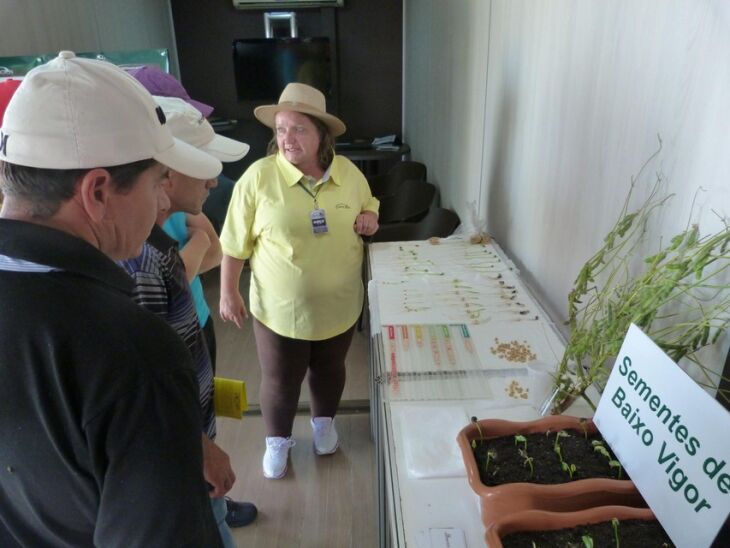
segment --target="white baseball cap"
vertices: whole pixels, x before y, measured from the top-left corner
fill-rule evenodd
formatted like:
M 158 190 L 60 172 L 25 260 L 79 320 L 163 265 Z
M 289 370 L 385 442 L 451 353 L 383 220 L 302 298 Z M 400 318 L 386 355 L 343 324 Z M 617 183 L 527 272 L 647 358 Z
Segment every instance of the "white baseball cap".
M 174 137 L 187 143 L 213 156 L 223 162 L 233 162 L 241 159 L 247 154 L 250 148 L 248 144 L 216 134 L 213 128 L 200 111 L 183 99 L 175 97 L 152 96 L 156 103 L 162 108 L 167 120 L 167 126 Z
M 57 58 L 28 72 L 8 105 L 0 132 L 0 160 L 24 166 L 51 169 L 88 169 L 121 165 L 151 158 L 170 168 L 189 176 L 201 179 L 212 179 L 221 173 L 222 166 L 219 160 L 173 137 L 167 127 L 164 114 L 144 87 L 125 71 L 108 62 L 77 57 L 71 51 L 61 51 Z

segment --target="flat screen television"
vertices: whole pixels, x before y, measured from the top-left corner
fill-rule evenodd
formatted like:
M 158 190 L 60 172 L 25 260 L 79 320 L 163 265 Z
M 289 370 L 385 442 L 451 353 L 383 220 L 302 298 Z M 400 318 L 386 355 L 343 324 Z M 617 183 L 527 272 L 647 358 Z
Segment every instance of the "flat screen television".
M 233 43 L 233 52 L 234 72 L 238 101 L 253 100 L 277 100 L 283 89 L 289 82 L 299 82 L 308 84 L 320 90 L 327 96 L 332 95 L 332 70 L 330 42 L 328 37 L 294 38 L 279 38 L 236 39 Z

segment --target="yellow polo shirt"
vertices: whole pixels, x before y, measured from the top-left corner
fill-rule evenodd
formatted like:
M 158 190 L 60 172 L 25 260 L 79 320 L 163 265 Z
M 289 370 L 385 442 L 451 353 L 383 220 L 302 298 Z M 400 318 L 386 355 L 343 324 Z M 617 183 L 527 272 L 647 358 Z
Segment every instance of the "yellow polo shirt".
M 356 218 L 363 210 L 378 212 L 379 202 L 372 195 L 366 179 L 350 160 L 341 156 L 335 157 L 328 171 L 329 177 L 311 190 L 303 174 L 279 153 L 258 160 L 249 167 L 235 186 L 220 238 L 224 254 L 239 259 L 250 259 L 252 273 L 248 309 L 261 322 L 279 335 L 303 340 L 324 340 L 342 333 L 354 324 L 360 313 L 363 301 L 362 273 L 363 243 L 353 227 Z M 328 232 L 323 234 L 313 234 L 310 214 L 315 208 L 313 198 L 300 183 L 316 197 L 319 208 L 324 209 Z

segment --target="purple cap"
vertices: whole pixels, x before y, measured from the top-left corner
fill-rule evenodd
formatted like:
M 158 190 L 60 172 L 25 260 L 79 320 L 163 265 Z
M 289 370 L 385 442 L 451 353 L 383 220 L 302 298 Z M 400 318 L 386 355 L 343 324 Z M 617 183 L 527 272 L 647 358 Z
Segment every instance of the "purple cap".
M 208 118 L 215 108 L 191 98 L 180 82 L 171 75 L 165 72 L 155 65 L 145 65 L 126 70 L 135 78 L 153 95 L 167 97 L 176 97 L 184 100 L 193 106 L 202 113 L 204 117 Z

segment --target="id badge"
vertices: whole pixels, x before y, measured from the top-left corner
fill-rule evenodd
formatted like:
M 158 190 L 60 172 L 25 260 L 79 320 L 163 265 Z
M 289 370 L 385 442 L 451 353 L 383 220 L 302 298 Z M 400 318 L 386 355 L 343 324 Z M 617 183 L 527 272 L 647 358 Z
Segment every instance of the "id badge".
M 323 234 L 328 232 L 328 229 L 324 210 L 320 208 L 316 208 L 310 212 L 310 217 L 312 228 L 313 234 Z

